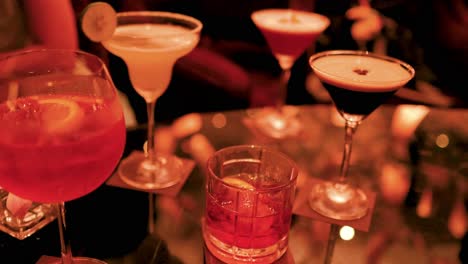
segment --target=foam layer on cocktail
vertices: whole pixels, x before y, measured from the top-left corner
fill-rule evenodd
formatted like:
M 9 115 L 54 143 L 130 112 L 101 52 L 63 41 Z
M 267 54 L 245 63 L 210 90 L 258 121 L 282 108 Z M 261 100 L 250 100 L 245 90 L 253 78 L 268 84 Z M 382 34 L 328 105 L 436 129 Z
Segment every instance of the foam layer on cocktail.
M 309 12 L 286 9 L 269 9 L 256 12 L 251 16 L 255 24 L 260 28 L 276 31 L 281 31 L 288 34 L 309 34 L 320 33 L 328 26 L 329 22 L 327 18 L 318 14 Z
M 102 42 L 105 48 L 125 61 L 129 69 L 130 77 L 135 90 L 148 101 L 152 101 L 159 97 L 167 88 L 171 79 L 173 66 L 177 59 L 187 54 L 194 49 L 198 42 L 200 34 L 191 32 L 191 30 L 183 27 L 169 24 L 132 24 L 126 25 L 118 26 L 113 36 L 110 40 Z
M 117 27 L 113 36 L 110 40 L 105 42 L 105 46 L 114 51 L 126 57 L 125 51 L 132 52 L 164 52 L 178 50 L 182 53 L 191 51 L 193 47 L 198 41 L 198 35 L 194 34 L 187 34 L 190 30 L 182 27 L 171 25 L 143 24 L 136 24 L 132 25 L 125 25 Z
M 413 73 L 401 63 L 388 59 L 356 54 L 330 54 L 316 59 L 312 59 L 310 64 L 317 76 L 324 82 L 344 89 L 366 92 L 383 92 L 396 90 L 400 88 L 408 82 L 413 77 Z

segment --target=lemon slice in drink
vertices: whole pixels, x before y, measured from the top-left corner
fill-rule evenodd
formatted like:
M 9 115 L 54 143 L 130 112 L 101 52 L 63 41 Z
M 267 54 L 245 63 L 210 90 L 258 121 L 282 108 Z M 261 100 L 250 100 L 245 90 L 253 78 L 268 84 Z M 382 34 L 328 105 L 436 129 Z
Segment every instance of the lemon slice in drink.
M 231 176 L 229 176 L 222 179 L 222 180 L 229 185 L 243 189 L 250 190 L 255 190 L 255 187 L 249 183 L 239 178 Z
M 84 118 L 84 113 L 81 107 L 75 101 L 66 99 L 52 98 L 46 99 L 37 99 L 40 107 L 42 126 L 47 133 L 56 135 L 69 133 L 79 128 Z
M 110 4 L 103 2 L 95 2 L 90 4 L 82 11 L 81 18 L 81 27 L 84 34 L 91 40 L 95 42 L 99 42 L 110 39 L 114 32 L 117 25 L 117 21 L 116 12 Z

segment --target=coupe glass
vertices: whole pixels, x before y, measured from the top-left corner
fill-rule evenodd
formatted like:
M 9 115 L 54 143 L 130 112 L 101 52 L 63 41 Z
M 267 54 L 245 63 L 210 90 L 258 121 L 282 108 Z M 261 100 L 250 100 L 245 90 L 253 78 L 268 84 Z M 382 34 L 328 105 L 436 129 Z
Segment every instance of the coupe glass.
M 6 190 L 26 199 L 38 202 L 58 204 L 58 220 L 60 228 L 61 250 L 62 258 L 56 263 L 105 263 L 99 260 L 82 257 L 73 259 L 66 233 L 64 202 L 70 201 L 89 194 L 103 184 L 117 166 L 124 149 L 126 132 L 123 114 L 116 90 L 105 65 L 98 57 L 84 52 L 68 50 L 49 50 L 45 49 L 16 54 L 0 60 L 0 185 Z
M 364 51 L 333 50 L 318 53 L 310 57 L 309 62 L 311 67 L 330 95 L 336 108 L 345 121 L 345 134 L 344 151 L 338 180 L 315 185 L 310 194 L 309 203 L 314 210 L 323 215 L 334 219 L 347 220 L 357 219 L 366 215 L 368 210 L 368 200 L 364 191 L 348 182 L 347 174 L 350 163 L 353 136 L 360 123 L 399 89 L 414 77 L 415 71 L 410 65 L 397 59 Z
M 154 115 L 156 101 L 166 90 L 170 82 L 174 64 L 181 57 L 189 53 L 195 48 L 199 41 L 202 24 L 199 20 L 192 17 L 180 14 L 167 12 L 141 11 L 137 12 L 123 12 L 117 13 L 117 27 L 112 38 L 102 43 L 107 50 L 124 60 L 128 68 L 131 82 L 134 88 L 144 99 L 147 105 L 148 124 L 147 137 L 147 149 L 146 154 L 132 155 L 123 160 L 118 170 L 123 181 L 132 186 L 142 189 L 154 189 L 165 188 L 177 184 L 180 180 L 181 162 L 176 156 L 159 153 L 155 153 L 154 146 Z
M 291 73 L 291 68 L 299 56 L 303 54 L 310 45 L 314 43 L 317 38 L 330 24 L 330 20 L 325 16 L 312 12 L 289 9 L 265 9 L 252 12 L 251 19 L 264 36 L 273 54 L 277 60 L 282 71 L 280 79 L 280 88 L 275 108 L 266 107 L 254 117 L 254 125 L 264 134 L 269 137 L 279 139 L 297 135 L 303 126 L 298 120 L 294 111 L 288 111 L 284 106 L 286 100 L 287 88 Z

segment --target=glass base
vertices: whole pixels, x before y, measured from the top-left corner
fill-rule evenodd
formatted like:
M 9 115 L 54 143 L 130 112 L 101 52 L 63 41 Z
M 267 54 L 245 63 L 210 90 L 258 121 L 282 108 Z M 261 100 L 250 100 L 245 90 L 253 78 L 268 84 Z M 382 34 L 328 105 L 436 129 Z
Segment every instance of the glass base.
M 309 204 L 313 210 L 322 215 L 333 219 L 344 220 L 353 220 L 361 218 L 367 214 L 369 207 L 369 203 L 366 194 L 361 189 L 352 187 L 346 184 L 331 182 L 324 182 L 314 185 L 309 195 Z
M 268 107 L 263 109 L 254 115 L 253 119 L 253 123 L 255 127 L 263 134 L 271 138 L 280 139 L 297 136 L 302 129 L 302 125 L 300 121 L 297 116 L 298 112 L 297 108 L 292 106 L 284 106 L 281 111 L 276 110 L 278 109 Z
M 252 249 L 248 248 L 241 248 L 224 243 L 212 235 L 204 228 L 203 233 L 205 245 L 211 255 L 225 263 L 239 264 L 252 263 L 273 263 L 284 255 L 288 248 L 287 246 L 288 242 L 287 235 L 279 239 L 275 244 L 265 248 L 256 248 Z
M 56 211 L 53 205 L 49 204 L 33 203 L 26 213 L 22 219 L 16 217 L 7 209 L 6 204 L 8 192 L 0 189 L 0 230 L 20 240 L 22 240 L 30 236 L 51 222 L 56 219 Z
M 85 257 L 73 257 L 72 259 L 72 263 L 69 264 L 106 264 L 108 263 L 97 259 L 96 259 Z M 47 256 L 43 256 L 35 263 L 38 264 L 62 264 L 62 259 L 58 257 Z
M 136 188 L 148 190 L 155 189 L 161 189 L 170 187 L 180 182 L 183 165 L 182 161 L 174 155 L 160 155 L 158 154 L 156 158 L 157 162 L 153 163 L 146 159 L 144 153 L 135 153 L 122 161 L 118 168 L 118 171 L 121 178 L 125 183 Z

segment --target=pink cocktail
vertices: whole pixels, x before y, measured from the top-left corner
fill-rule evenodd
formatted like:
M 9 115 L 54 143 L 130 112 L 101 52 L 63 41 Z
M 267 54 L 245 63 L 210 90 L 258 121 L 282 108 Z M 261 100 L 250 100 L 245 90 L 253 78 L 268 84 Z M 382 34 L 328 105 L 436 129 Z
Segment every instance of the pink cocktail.
M 262 33 L 274 55 L 278 60 L 283 69 L 290 68 L 296 59 L 305 52 L 308 47 L 314 43 L 317 38 L 328 26 L 330 22 L 328 18 L 322 15 L 316 13 L 289 9 L 265 9 L 254 12 L 251 17 L 253 21 Z
M 323 33 L 330 23 L 330 20 L 325 16 L 312 12 L 302 11 L 290 9 L 263 9 L 255 11 L 251 15 L 251 19 L 263 35 L 274 56 L 277 60 L 282 70 L 278 94 L 276 102 L 275 108 L 266 107 L 255 116 L 253 122 L 254 126 L 262 133 L 268 137 L 278 139 L 297 136 L 303 127 L 296 115 L 295 111 L 287 111 L 284 107 L 291 70 L 295 62 L 308 48 L 312 46 L 319 35 Z
M 282 256 L 287 249 L 288 239 L 288 233 L 291 221 L 292 203 L 294 198 L 297 169 L 293 162 L 281 153 L 261 147 L 251 146 L 235 146 L 223 149 L 217 152 L 208 162 L 208 174 L 206 196 L 206 207 L 204 233 L 207 248 L 217 257 L 228 262 L 233 259 L 246 262 L 257 261 L 264 261 L 271 262 Z

